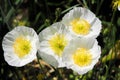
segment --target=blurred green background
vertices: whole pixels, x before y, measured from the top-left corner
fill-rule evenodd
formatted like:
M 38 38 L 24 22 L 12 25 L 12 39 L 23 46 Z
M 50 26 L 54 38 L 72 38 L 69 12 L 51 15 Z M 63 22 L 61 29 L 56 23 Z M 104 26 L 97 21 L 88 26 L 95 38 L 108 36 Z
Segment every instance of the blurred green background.
M 120 80 L 120 13 L 117 9 L 113 10 L 112 7 L 112 0 L 0 0 L 0 50 L 0 80 Z M 20 67 L 13 67 L 8 65 L 5 61 L 3 55 L 4 53 L 2 47 L 2 40 L 5 34 L 17 26 L 23 26 L 21 25 L 28 26 L 34 28 L 37 33 L 41 31 L 45 28 L 54 23 L 61 20 L 65 13 L 66 13 L 74 7 L 74 6 L 78 6 L 85 7 L 89 8 L 102 22 L 102 29 L 101 33 L 97 39 L 102 49 L 101 57 L 99 61 L 95 66 L 94 69 L 83 75 L 79 75 L 72 71 L 65 68 L 55 69 L 40 59 L 38 61 L 36 60 L 31 63 L 27 64 L 26 66 Z M 39 61 L 40 63 L 41 64 L 39 67 Z

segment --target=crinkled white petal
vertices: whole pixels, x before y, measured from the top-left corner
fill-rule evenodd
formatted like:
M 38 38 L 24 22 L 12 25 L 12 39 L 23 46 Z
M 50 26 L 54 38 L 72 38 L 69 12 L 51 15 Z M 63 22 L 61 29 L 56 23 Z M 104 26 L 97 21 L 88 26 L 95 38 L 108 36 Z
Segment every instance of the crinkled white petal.
M 100 45 L 99 47 L 97 40 L 92 37 L 90 38 L 79 38 L 71 40 L 69 44 L 68 45 L 64 50 L 63 54 L 62 58 L 63 56 L 63 61 L 66 65 L 67 68 L 71 69 L 80 74 L 84 74 L 88 72 L 89 70 L 93 69 L 94 66 L 98 61 L 100 57 L 101 51 Z M 73 60 L 72 61 L 72 57 L 73 53 L 79 48 L 87 48 L 90 52 L 92 56 L 92 60 L 91 64 L 90 64 L 87 66 L 81 67 L 75 64 Z
M 81 14 L 80 18 L 84 19 L 88 22 L 89 22 L 90 25 L 94 20 L 95 18 L 95 14 L 90 11 L 89 9 L 85 8 L 75 8 L 78 9 L 76 10 L 81 9 Z M 79 12 L 79 14 L 80 14 L 80 13 Z
M 120 5 L 118 5 L 118 9 L 120 12 Z
M 46 28 L 42 31 L 39 33 L 40 40 L 39 38 L 40 42 L 44 40 L 49 40 L 51 36 L 55 34 L 56 33 L 64 34 L 69 35 L 68 29 L 68 28 L 64 26 L 61 22 L 57 22 L 55 23 L 50 26 Z M 68 38 L 72 38 L 69 36 L 68 36 Z
M 79 74 L 84 74 L 93 69 L 94 66 L 92 65 L 84 67 L 78 67 L 80 66 L 73 64 L 75 65 L 72 64 L 68 67 L 66 68 L 71 69 Z
M 93 46 L 90 50 L 90 52 L 93 56 L 92 55 L 93 59 L 100 58 L 101 51 L 101 47 L 97 44 L 97 42 L 96 40 Z
M 69 27 L 70 31 L 74 38 L 76 36 L 83 37 L 89 37 L 93 36 L 97 37 L 100 33 L 101 29 L 101 22 L 95 15 L 95 14 L 88 9 L 80 7 L 76 7 L 72 9 L 72 10 L 65 14 L 65 16 L 63 17 L 61 22 L 67 26 L 65 27 Z M 73 19 L 74 20 L 75 19 L 83 19 L 87 21 L 91 26 L 90 32 L 86 35 L 83 35 L 77 34 L 74 32 L 72 30 L 70 23 Z
M 39 33 L 40 46 L 39 47 L 39 53 L 40 57 L 48 63 L 55 67 L 64 67 L 65 66 L 62 61 L 62 58 L 54 53 L 54 52 L 50 47 L 48 41 L 51 37 L 58 33 L 59 34 L 64 34 L 66 39 L 69 41 L 72 39 L 70 35 L 69 36 L 69 32 L 67 28 L 68 27 L 65 27 L 62 23 L 58 22 L 56 23 L 55 23 L 52 25 L 46 28 L 42 31 Z
M 26 65 L 28 63 L 32 62 L 36 57 L 37 50 L 39 42 L 39 40 L 36 32 L 31 28 L 30 28 L 23 26 L 19 26 L 15 28 L 11 31 L 7 33 L 3 39 L 2 45 L 4 52 L 4 56 L 5 60 L 9 65 L 19 67 Z M 20 37 L 18 36 L 23 36 L 27 38 L 29 41 L 30 39 L 30 41 L 32 48 L 28 54 L 22 58 L 19 58 L 15 53 L 13 47 L 14 42 L 17 37 Z
M 59 64 L 57 60 L 56 60 L 54 56 L 47 54 L 42 51 L 38 50 L 38 52 L 41 58 L 46 62 L 50 64 L 55 67 L 57 67 Z

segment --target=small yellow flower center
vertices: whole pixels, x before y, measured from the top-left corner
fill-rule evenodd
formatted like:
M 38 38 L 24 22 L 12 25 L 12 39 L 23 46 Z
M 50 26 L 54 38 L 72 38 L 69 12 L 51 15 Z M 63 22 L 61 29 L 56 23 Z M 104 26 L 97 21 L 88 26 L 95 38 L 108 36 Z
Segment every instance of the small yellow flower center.
M 90 29 L 90 25 L 86 20 L 82 19 L 75 19 L 71 21 L 70 24 L 72 26 L 72 30 L 77 34 L 86 35 L 89 33 Z
M 84 48 L 80 48 L 76 50 L 72 56 L 72 58 L 75 64 L 81 67 L 88 66 L 90 63 L 91 65 L 92 60 L 92 56 L 88 50 Z
M 116 9 L 119 5 L 120 7 L 120 0 L 114 0 L 112 1 L 113 7 L 113 9 Z
M 54 51 L 56 55 L 61 56 L 65 46 L 67 45 L 67 40 L 66 40 L 64 35 L 60 34 L 55 34 L 49 41 L 50 48 Z
M 31 46 L 30 41 L 25 38 L 26 37 L 21 36 L 17 38 L 16 38 L 13 45 L 14 50 L 16 54 L 19 58 L 21 58 L 28 54 L 30 52 L 31 48 Z

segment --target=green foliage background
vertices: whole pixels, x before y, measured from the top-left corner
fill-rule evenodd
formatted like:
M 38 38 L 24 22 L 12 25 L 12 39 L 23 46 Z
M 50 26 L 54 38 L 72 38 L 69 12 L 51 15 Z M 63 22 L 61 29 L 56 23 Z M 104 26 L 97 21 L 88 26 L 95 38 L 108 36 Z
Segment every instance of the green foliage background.
M 112 0 L 0 0 L 0 50 L 0 80 L 120 80 L 120 13 L 117 9 L 113 10 L 112 7 Z M 83 75 L 79 75 L 72 71 L 73 70 L 64 69 L 66 68 L 55 69 L 40 59 L 38 61 L 36 60 L 29 64 L 23 67 L 18 67 L 20 68 L 9 66 L 5 61 L 3 55 L 4 53 L 2 47 L 2 40 L 5 34 L 17 26 L 23 26 L 21 25 L 28 26 L 34 28 L 37 33 L 38 33 L 47 27 L 55 22 L 60 21 L 64 15 L 66 13 L 74 7 L 75 6 L 80 6 L 88 8 L 94 13 L 95 13 L 98 18 L 102 21 L 102 29 L 101 33 L 97 39 L 102 49 L 101 57 L 99 61 L 95 66 L 94 69 Z

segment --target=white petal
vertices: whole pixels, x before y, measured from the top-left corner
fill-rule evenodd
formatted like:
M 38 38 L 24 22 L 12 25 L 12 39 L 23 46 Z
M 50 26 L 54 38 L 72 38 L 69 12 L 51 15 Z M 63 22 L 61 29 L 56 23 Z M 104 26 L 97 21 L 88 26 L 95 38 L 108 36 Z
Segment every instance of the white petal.
M 69 43 L 65 48 L 63 52 L 63 58 L 64 56 L 63 61 L 67 61 L 65 60 L 69 61 L 71 57 L 71 56 L 76 50 L 76 49 L 80 48 L 84 48 L 91 49 L 94 45 L 94 44 L 98 44 L 97 43 L 96 38 L 95 40 L 92 36 L 91 38 L 76 38 L 72 39 Z M 96 47 L 97 46 L 95 46 L 95 47 Z M 68 57 L 70 58 L 67 58 Z M 96 43 L 95 43 L 95 42 L 96 42 Z
M 31 28 L 29 28 L 24 26 L 20 27 L 20 26 L 13 29 L 13 30 L 7 33 L 3 39 L 2 45 L 4 52 L 4 57 L 7 63 L 12 66 L 20 67 L 26 65 L 26 64 L 31 62 L 32 61 L 36 58 L 37 47 L 39 44 L 39 40 L 36 32 Z M 23 36 L 29 39 L 31 43 L 32 47 L 32 48 L 28 55 L 27 55 L 22 58 L 20 58 L 14 53 L 13 44 L 16 38 L 20 36 Z
M 71 68 L 76 71 L 77 72 L 79 73 L 77 74 L 84 74 L 93 69 L 93 65 L 92 65 L 85 67 L 80 67 L 76 65 L 73 67 Z M 78 69 L 78 67 L 79 67 L 79 68 Z
M 118 5 L 118 9 L 120 12 L 120 5 Z
M 100 46 L 96 45 L 98 46 L 94 46 L 90 51 L 92 55 L 93 59 L 99 58 L 101 53 L 101 49 Z
M 95 14 L 90 11 L 90 10 L 85 8 L 81 8 L 82 13 L 80 14 L 83 14 L 79 17 L 86 20 L 86 22 L 87 20 L 90 25 L 94 20 L 95 18 Z
M 86 73 L 94 67 L 94 66 L 98 61 L 98 60 L 100 57 L 101 50 L 99 45 L 98 44 L 97 40 L 92 37 L 90 38 L 76 38 L 70 41 L 70 43 L 68 45 L 64 50 L 62 58 L 63 56 L 63 59 L 62 59 L 64 63 L 65 63 L 67 68 L 74 70 L 74 71 L 79 73 L 80 74 L 85 74 Z M 73 63 L 75 62 L 72 60 L 72 54 L 79 48 L 88 48 L 86 49 L 90 50 L 90 52 L 92 56 L 92 63 L 87 66 L 81 67 Z
M 69 32 L 67 28 L 68 27 L 66 27 L 60 22 L 56 22 L 58 23 L 55 23 L 50 26 L 46 28 L 41 32 L 39 34 L 40 44 L 39 48 L 39 52 L 38 52 L 42 59 L 46 61 L 48 63 L 54 66 L 55 67 L 64 67 L 64 63 L 62 61 L 61 57 L 55 54 L 53 50 L 51 49 L 49 43 L 48 45 L 48 40 L 53 36 L 58 33 L 58 34 L 62 34 L 66 36 L 65 37 L 69 42 L 71 38 L 72 39 L 70 35 L 69 36 Z
M 54 36 L 56 32 L 57 33 L 64 34 L 69 33 L 67 27 L 65 27 L 61 22 L 57 22 L 52 25 L 46 28 L 42 31 L 39 33 L 39 38 L 40 42 L 43 40 L 49 40 L 49 39 L 53 34 Z
M 55 58 L 54 56 L 47 54 L 43 52 L 40 52 L 40 49 L 38 52 L 40 57 L 46 62 L 50 64 L 55 67 L 58 67 L 59 63 L 58 62 Z
M 92 29 L 93 33 L 97 36 L 100 34 L 102 27 L 101 22 L 97 17 L 94 22 L 92 24 Z
M 67 28 L 68 26 L 72 36 L 75 37 L 75 36 L 80 37 L 89 37 L 93 36 L 96 37 L 100 34 L 101 28 L 101 22 L 95 15 L 95 14 L 88 9 L 80 7 L 76 7 L 72 9 L 72 10 L 65 14 L 65 16 L 63 17 L 61 22 L 66 25 Z M 86 20 L 91 26 L 91 30 L 90 31 L 87 35 L 83 35 L 77 34 L 73 31 L 71 27 L 70 22 L 75 19 L 79 19 L 80 18 Z

